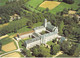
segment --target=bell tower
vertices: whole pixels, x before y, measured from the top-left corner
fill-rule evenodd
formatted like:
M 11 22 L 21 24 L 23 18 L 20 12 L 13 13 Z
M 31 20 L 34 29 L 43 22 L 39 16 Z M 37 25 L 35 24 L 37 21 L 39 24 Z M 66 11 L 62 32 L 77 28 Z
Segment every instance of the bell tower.
M 47 19 L 45 19 L 44 22 L 44 27 L 47 27 Z

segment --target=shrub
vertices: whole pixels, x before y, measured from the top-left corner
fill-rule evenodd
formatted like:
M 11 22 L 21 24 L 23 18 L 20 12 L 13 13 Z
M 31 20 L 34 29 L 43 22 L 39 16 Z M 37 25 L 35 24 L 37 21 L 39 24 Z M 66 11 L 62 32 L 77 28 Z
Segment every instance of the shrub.
M 69 4 L 73 4 L 74 2 L 74 0 L 64 0 L 62 1 Z

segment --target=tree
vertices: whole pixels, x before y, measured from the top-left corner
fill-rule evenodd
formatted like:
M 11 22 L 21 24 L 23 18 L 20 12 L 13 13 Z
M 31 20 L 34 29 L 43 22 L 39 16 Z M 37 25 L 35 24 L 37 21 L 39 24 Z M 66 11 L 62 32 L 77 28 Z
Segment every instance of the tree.
M 63 53 L 69 53 L 70 47 L 70 46 L 68 41 L 63 41 L 65 42 L 61 43 L 61 50 L 65 52 Z
M 51 52 L 49 52 L 53 55 L 54 55 L 58 52 L 60 51 L 60 46 L 57 44 L 53 44 L 55 45 L 51 45 Z
M 79 57 L 80 53 L 80 44 L 78 44 L 78 46 L 75 51 L 74 54 L 75 57 Z
M 64 34 L 63 33 L 64 23 L 63 21 L 60 23 L 59 30 L 60 35 Z
M 27 24 L 31 29 L 33 25 L 32 21 L 28 21 Z
M 22 53 L 23 54 L 27 57 L 32 57 L 31 51 L 30 50 L 26 50 L 26 48 L 23 48 Z
M 36 56 L 38 56 L 39 52 L 38 51 L 38 47 L 34 47 L 30 50 L 34 53 L 31 53 Z
M 1 52 L 2 45 L 1 41 L 0 44 L 0 50 Z
M 47 47 L 46 49 L 42 44 L 41 46 L 37 46 L 32 48 L 31 50 L 32 50 L 34 56 L 39 57 L 49 57 L 50 55 L 50 51 Z
M 73 4 L 74 2 L 74 0 L 64 0 L 62 1 L 69 4 Z
M 26 52 L 26 56 L 29 57 L 33 56 L 32 55 L 30 50 L 27 50 Z
M 75 45 L 73 45 L 69 51 L 68 55 L 69 53 L 69 55 L 73 55 L 77 47 L 76 43 Z

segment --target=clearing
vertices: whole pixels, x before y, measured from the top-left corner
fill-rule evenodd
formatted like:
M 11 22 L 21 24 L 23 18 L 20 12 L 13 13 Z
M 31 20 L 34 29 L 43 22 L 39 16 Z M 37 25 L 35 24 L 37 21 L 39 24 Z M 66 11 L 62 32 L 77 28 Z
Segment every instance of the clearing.
M 61 2 L 53 1 L 45 1 L 38 7 L 49 8 L 50 10 L 58 6 Z
M 15 42 L 11 42 L 7 44 L 2 46 L 2 50 L 7 51 L 5 52 L 11 51 L 17 49 L 14 43 Z

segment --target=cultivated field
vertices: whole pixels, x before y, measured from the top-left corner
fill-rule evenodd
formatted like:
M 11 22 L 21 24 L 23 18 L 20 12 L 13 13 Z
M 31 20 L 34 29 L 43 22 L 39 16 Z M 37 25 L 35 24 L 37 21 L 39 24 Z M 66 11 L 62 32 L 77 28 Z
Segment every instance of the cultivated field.
M 60 4 L 60 2 L 52 1 L 45 1 L 38 7 L 49 8 L 50 10 L 56 7 Z
M 14 43 L 15 42 L 11 42 L 7 44 L 2 46 L 2 50 L 4 50 L 6 52 L 11 51 L 17 49 Z
M 22 56 L 17 52 L 13 52 L 15 53 L 11 53 L 7 55 L 3 56 L 4 57 L 19 57 L 20 58 Z

